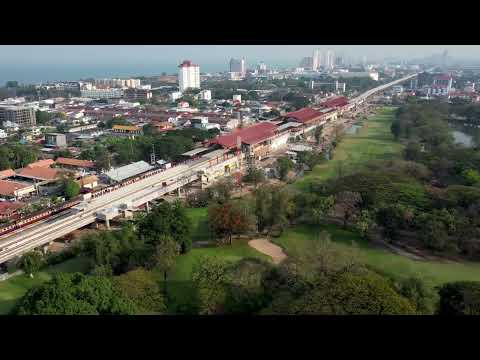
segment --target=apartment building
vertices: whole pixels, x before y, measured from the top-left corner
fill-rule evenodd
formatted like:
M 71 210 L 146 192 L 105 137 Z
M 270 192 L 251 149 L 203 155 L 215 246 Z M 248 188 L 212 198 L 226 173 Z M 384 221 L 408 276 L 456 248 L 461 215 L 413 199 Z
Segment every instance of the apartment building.
M 5 122 L 15 123 L 20 127 L 31 127 L 36 125 L 36 116 L 35 111 L 32 107 L 20 105 L 15 106 L 0 106 L 0 124 L 3 124 Z

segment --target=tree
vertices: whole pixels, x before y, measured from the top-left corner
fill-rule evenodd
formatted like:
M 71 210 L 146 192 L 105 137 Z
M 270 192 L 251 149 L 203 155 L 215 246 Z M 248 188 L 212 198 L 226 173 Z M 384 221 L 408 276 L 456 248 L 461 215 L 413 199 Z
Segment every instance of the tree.
M 406 160 L 413 161 L 417 161 L 421 159 L 422 151 L 421 145 L 417 142 L 409 142 L 406 147 L 404 151 L 404 156 Z
M 166 312 L 165 298 L 152 272 L 147 271 L 141 268 L 139 268 L 121 275 L 117 277 L 113 278 L 114 285 L 124 297 L 128 299 L 134 303 L 136 308 L 136 313 L 143 314 L 150 313 L 161 314 Z
M 351 248 L 344 248 L 332 243 L 328 232 L 322 232 L 317 241 L 308 241 L 308 248 L 292 252 L 288 259 L 270 273 L 265 280 L 266 290 L 272 302 L 260 313 L 269 314 L 307 314 L 316 315 L 377 314 L 414 314 L 415 310 L 410 302 L 402 296 L 393 288 L 388 279 L 365 268 L 360 260 L 358 251 L 355 247 Z
M 257 312 L 267 305 L 269 300 L 265 285 L 265 279 L 272 270 L 273 266 L 267 262 L 251 258 L 245 258 L 227 268 L 227 296 L 225 308 L 228 314 L 251 314 Z
M 356 220 L 355 225 L 355 226 L 361 235 L 362 237 L 367 238 L 369 230 L 373 229 L 376 226 L 375 219 L 371 211 L 365 209 L 360 211 L 359 215 Z
M 317 145 L 319 145 L 320 144 L 323 131 L 323 126 L 317 126 L 315 130 L 314 135 Z
M 379 275 L 369 271 L 364 271 L 360 272 L 345 272 L 336 277 L 331 279 L 320 286 L 302 296 L 291 304 L 291 312 L 297 314 L 307 314 L 324 315 L 328 314 L 341 315 L 410 315 L 415 314 L 415 310 L 410 302 L 399 294 L 392 288 L 387 280 Z
M 112 269 L 110 271 L 101 270 L 106 274 L 110 272 L 116 274 L 120 274 L 142 265 L 145 264 L 148 258 L 147 254 L 149 250 L 143 241 L 136 234 L 131 224 L 127 224 L 119 231 L 103 232 L 87 236 L 80 241 L 80 253 L 92 260 L 92 268 L 103 266 L 107 269 Z
M 276 167 L 279 175 L 279 178 L 283 181 L 285 181 L 290 170 L 292 170 L 294 166 L 294 163 L 287 157 L 282 157 L 277 159 L 276 163 Z
M 149 214 L 139 221 L 138 228 L 138 232 L 145 242 L 154 248 L 161 241 L 164 236 L 171 236 L 180 246 L 182 255 L 191 249 L 191 239 L 190 235 L 191 227 L 191 223 L 190 219 L 187 215 L 184 206 L 178 201 L 173 204 L 167 202 L 163 202 L 154 207 Z
M 19 267 L 32 278 L 33 278 L 35 273 L 39 271 L 44 263 L 44 261 L 43 257 L 40 253 L 36 251 L 32 251 L 23 255 L 20 259 L 19 263 Z
M 180 250 L 180 246 L 172 237 L 168 236 L 161 236 L 159 243 L 155 247 L 155 251 L 151 260 L 152 266 L 162 272 L 163 272 L 164 276 L 165 292 L 168 272 L 172 271 L 176 263 L 176 259 L 179 254 Z
M 255 223 L 255 219 L 251 216 L 251 210 L 245 202 L 241 201 L 230 201 L 222 204 L 212 204 L 208 209 L 208 219 L 209 225 L 213 233 L 225 239 L 228 239 L 229 244 L 232 245 L 232 236 L 235 234 L 240 234 L 245 233 L 252 229 Z
M 424 281 L 417 277 L 410 277 L 400 281 L 398 285 L 398 291 L 401 295 L 410 300 L 411 303 L 415 306 L 418 313 L 421 314 L 429 315 L 434 313 L 434 307 L 435 303 L 436 295 L 431 288 L 426 285 Z
M 63 181 L 62 187 L 63 189 L 63 193 L 68 200 L 73 198 L 77 196 L 80 192 L 81 188 L 79 184 L 74 180 L 71 178 L 65 178 Z
M 337 211 L 341 212 L 343 219 L 343 224 L 345 228 L 348 222 L 355 214 L 359 206 L 362 202 L 362 198 L 361 194 L 357 192 L 347 191 L 342 191 L 335 196 L 335 205 Z
M 204 256 L 195 263 L 193 268 L 191 278 L 197 289 L 198 307 L 200 315 L 220 314 L 224 312 L 228 293 L 227 288 L 228 279 L 227 270 L 229 264 L 222 259 L 214 257 L 208 257 Z
M 17 315 L 122 315 L 135 314 L 137 310 L 133 302 L 123 296 L 114 286 L 111 280 L 105 277 L 95 276 L 88 276 L 78 273 L 56 273 L 51 280 L 39 286 L 31 288 L 20 300 L 15 311 Z
M 313 169 L 316 165 L 320 164 L 326 161 L 325 155 L 324 153 L 320 153 L 305 151 L 307 152 L 299 152 L 298 155 L 297 160 L 299 164 L 305 164 L 310 168 L 308 169 Z
M 243 181 L 254 184 L 254 188 L 256 189 L 258 184 L 264 182 L 265 180 L 265 174 L 263 170 L 262 169 L 254 168 L 249 168 L 246 175 L 244 176 Z
M 438 291 L 440 298 L 438 310 L 438 315 L 480 315 L 480 282 L 472 281 L 465 281 L 463 282 L 454 282 L 445 284 L 438 289 Z
M 277 186 L 267 185 L 263 185 L 255 191 L 255 213 L 257 220 L 258 229 L 262 231 L 266 229 L 270 230 L 276 227 L 283 230 L 295 213 L 295 206 L 292 194 L 285 188 Z
M 227 177 L 218 181 L 210 187 L 208 189 L 211 198 L 219 203 L 225 203 L 229 201 L 234 188 L 235 187 L 233 179 L 231 177 Z
M 463 179 L 464 178 L 467 185 L 479 185 L 480 183 L 480 173 L 478 170 L 474 169 L 467 169 L 462 172 Z

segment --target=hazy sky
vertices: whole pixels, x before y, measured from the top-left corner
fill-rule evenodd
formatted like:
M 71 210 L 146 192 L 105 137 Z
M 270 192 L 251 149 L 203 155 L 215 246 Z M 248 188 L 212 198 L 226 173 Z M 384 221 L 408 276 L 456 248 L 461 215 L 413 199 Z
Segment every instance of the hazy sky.
M 199 65 L 206 64 L 219 64 L 226 63 L 230 57 L 246 57 L 248 63 L 252 64 L 262 60 L 280 65 L 297 63 L 302 57 L 310 55 L 313 49 L 317 48 L 321 51 L 331 49 L 340 54 L 359 57 L 366 56 L 372 60 L 387 57 L 398 57 L 407 58 L 427 56 L 447 49 L 451 57 L 469 59 L 480 58 L 480 46 L 476 45 L 340 45 L 315 45 L 271 45 L 253 46 L 243 45 L 239 46 L 211 45 L 167 45 L 139 46 L 133 45 L 117 46 L 110 45 L 100 46 L 70 45 L 66 46 L 56 45 L 38 45 L 28 46 L 0 45 L 0 65 L 16 66 L 35 65 L 82 65 L 133 64 L 139 63 L 150 64 L 158 63 L 162 64 L 177 63 L 184 59 L 190 59 Z

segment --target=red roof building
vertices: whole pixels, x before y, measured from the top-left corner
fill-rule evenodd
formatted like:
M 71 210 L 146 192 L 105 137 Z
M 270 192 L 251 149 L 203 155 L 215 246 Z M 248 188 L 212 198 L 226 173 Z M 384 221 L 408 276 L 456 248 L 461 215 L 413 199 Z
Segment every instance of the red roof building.
M 17 174 L 11 169 L 5 169 L 7 170 L 0 171 L 0 179 L 4 179 L 6 178 L 15 176 Z
M 268 122 L 263 122 L 252 126 L 234 131 L 231 134 L 220 136 L 210 141 L 210 144 L 216 144 L 220 145 L 225 148 L 231 149 L 237 147 L 238 142 L 244 143 L 250 145 L 254 145 L 274 136 L 278 125 Z
M 44 181 L 53 181 L 59 179 L 60 172 L 56 169 L 51 168 L 47 167 L 42 167 L 28 168 L 28 167 L 19 170 L 17 174 L 23 177 L 35 180 Z
M 76 159 L 72 158 L 68 158 L 58 157 L 55 164 L 69 167 L 86 168 L 93 168 L 95 165 L 93 161 Z
M 34 186 L 16 182 L 3 180 L 0 180 L 0 196 L 19 198 L 27 195 L 35 191 Z
M 46 159 L 44 160 L 40 160 L 31 164 L 27 165 L 27 168 L 38 168 L 49 167 L 55 163 L 55 161 L 51 159 Z
M 283 116 L 286 118 L 292 118 L 299 122 L 306 124 L 307 123 L 313 122 L 319 119 L 323 114 L 320 112 L 311 108 L 304 108 L 293 112 L 287 113 Z
M 320 107 L 327 108 L 335 108 L 342 107 L 348 105 L 348 100 L 346 97 L 340 96 L 341 97 L 336 97 L 332 99 L 329 99 L 325 101 L 320 104 L 319 103 Z

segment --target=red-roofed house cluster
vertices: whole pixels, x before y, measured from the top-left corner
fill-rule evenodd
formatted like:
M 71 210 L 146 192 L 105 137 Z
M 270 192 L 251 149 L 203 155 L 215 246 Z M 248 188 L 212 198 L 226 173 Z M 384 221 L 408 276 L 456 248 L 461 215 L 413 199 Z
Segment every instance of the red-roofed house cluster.
M 24 205 L 17 201 L 30 197 L 34 194 L 42 192 L 42 188 L 58 184 L 62 177 L 62 173 L 68 172 L 71 173 L 82 188 L 92 188 L 97 185 L 97 177 L 90 175 L 84 176 L 84 172 L 93 169 L 95 165 L 93 161 L 70 158 L 59 157 L 56 161 L 49 159 L 37 161 L 26 166 L 26 167 L 14 170 L 10 169 L 0 171 L 0 210 L 0 219 L 11 219 L 15 217 L 20 207 Z M 7 199 L 14 202 L 5 202 Z

